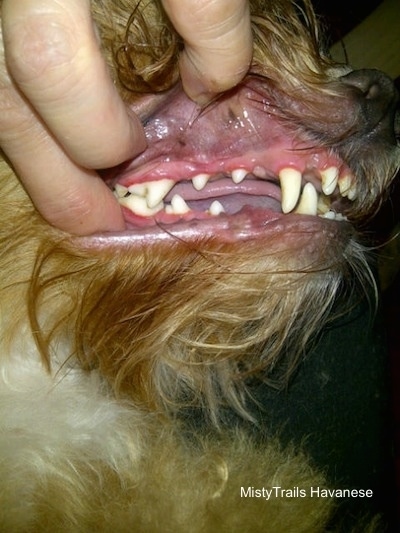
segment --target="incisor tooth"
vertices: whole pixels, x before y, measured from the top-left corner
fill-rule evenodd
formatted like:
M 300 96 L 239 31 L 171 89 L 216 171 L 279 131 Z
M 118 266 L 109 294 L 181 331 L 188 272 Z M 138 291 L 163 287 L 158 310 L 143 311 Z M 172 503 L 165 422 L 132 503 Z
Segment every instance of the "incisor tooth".
M 346 175 L 340 177 L 338 181 L 339 190 L 341 195 L 341 196 L 345 197 L 349 195 L 348 194 L 352 184 L 352 181 L 350 175 L 346 174 Z
M 155 208 L 164 198 L 168 192 L 172 189 L 175 184 L 174 180 L 166 179 L 162 179 L 160 180 L 152 181 L 134 184 L 128 187 L 128 191 L 133 195 L 140 197 L 145 198 L 148 206 L 151 209 Z
M 325 195 L 329 195 L 333 193 L 337 185 L 339 172 L 337 167 L 332 166 L 320 172 L 321 176 L 322 185 L 322 189 Z
M 357 195 L 357 190 L 356 185 L 350 175 L 346 174 L 346 175 L 340 177 L 338 182 L 340 194 L 344 197 L 346 197 L 351 201 L 355 199 Z
M 350 187 L 348 191 L 348 196 L 347 194 L 348 199 L 352 201 L 356 198 L 357 194 L 356 184 L 353 182 L 352 182 Z
M 116 184 L 114 188 L 114 194 L 116 197 L 117 198 L 122 198 L 129 192 L 127 187 L 123 186 L 119 184 Z
M 347 217 L 341 214 L 342 213 L 337 213 L 333 211 L 330 211 L 322 215 L 318 215 L 322 218 L 338 221 L 347 221 Z
M 234 169 L 231 174 L 232 178 L 232 181 L 236 184 L 238 184 L 242 182 L 245 178 L 248 173 L 245 169 L 237 168 L 239 169 Z
M 318 195 L 316 190 L 312 183 L 308 182 L 304 187 L 299 203 L 295 211 L 295 213 L 307 215 L 316 215 L 317 213 Z
M 183 198 L 180 195 L 176 194 L 172 197 L 171 203 L 172 211 L 173 214 L 180 215 L 184 214 L 190 211 L 190 209 Z
M 193 187 L 198 191 L 202 190 L 205 186 L 210 178 L 209 174 L 202 173 L 204 174 L 199 174 L 193 177 L 192 180 Z
M 157 206 L 164 198 L 168 192 L 172 189 L 175 184 L 174 180 L 168 179 L 164 179 L 146 183 L 147 188 L 146 195 L 147 204 L 149 208 L 153 208 Z
M 283 168 L 279 173 L 279 177 L 281 186 L 282 200 L 281 199 L 282 209 L 283 213 L 288 213 L 293 210 L 296 205 L 298 201 L 301 189 L 301 185 L 302 177 L 301 173 L 297 170 L 292 168 Z
M 217 216 L 220 214 L 225 212 L 223 205 L 217 200 L 215 200 L 215 202 L 214 200 L 210 206 L 209 211 L 209 213 L 213 216 Z
M 146 198 L 132 194 L 128 197 L 120 198 L 119 203 L 130 210 L 134 213 L 140 216 L 151 216 L 163 209 L 164 205 L 162 202 L 150 209 L 147 204 Z
M 138 196 L 145 197 L 147 189 L 147 184 L 143 183 L 136 183 L 138 184 L 133 184 L 128 187 L 128 191 L 133 194 Z
M 336 213 L 333 211 L 329 211 L 321 215 L 318 215 L 322 218 L 323 218 L 331 220 L 335 220 L 336 216 Z

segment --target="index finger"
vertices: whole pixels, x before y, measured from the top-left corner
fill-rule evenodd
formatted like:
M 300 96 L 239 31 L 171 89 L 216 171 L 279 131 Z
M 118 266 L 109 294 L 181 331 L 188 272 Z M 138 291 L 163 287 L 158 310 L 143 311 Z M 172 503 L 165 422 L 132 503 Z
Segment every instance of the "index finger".
M 207 94 L 223 92 L 240 82 L 250 67 L 252 56 L 252 35 L 250 19 L 249 4 L 248 0 L 211 0 L 199 2 L 198 0 L 161 0 L 172 23 L 185 42 L 185 47 L 180 60 L 181 78 L 187 94 L 194 99 L 200 101 L 207 98 Z
M 145 149 L 145 139 L 143 129 L 138 118 L 129 115 L 112 81 L 98 44 L 90 9 L 90 0 L 69 0 L 65 1 L 43 0 L 3 0 L 2 5 L 3 34 L 7 64 L 12 77 L 72 160 L 86 168 L 101 168 L 114 166 Z

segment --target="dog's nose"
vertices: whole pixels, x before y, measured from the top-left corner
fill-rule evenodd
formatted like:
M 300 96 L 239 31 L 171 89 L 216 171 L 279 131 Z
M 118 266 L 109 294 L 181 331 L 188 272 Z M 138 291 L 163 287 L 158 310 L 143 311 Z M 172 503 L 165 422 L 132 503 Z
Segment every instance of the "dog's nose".
M 369 134 L 373 132 L 391 142 L 396 142 L 395 121 L 396 110 L 398 103 L 398 93 L 392 80 L 385 74 L 378 70 L 370 69 L 354 70 L 340 79 L 343 83 L 354 90 L 353 94 L 356 101 L 360 107 L 361 113 L 359 125 L 360 132 Z

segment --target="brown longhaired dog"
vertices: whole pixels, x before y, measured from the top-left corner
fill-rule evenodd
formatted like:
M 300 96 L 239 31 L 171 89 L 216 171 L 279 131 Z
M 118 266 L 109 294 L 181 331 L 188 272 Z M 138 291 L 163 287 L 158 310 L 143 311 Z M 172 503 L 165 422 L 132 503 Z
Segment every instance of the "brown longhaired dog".
M 329 499 L 291 499 L 290 513 L 283 498 L 241 500 L 240 486 L 323 486 L 323 476 L 311 469 L 305 456 L 271 442 L 260 449 L 243 435 L 223 429 L 220 408 L 230 409 L 251 421 L 247 383 L 251 377 L 275 384 L 286 383 L 312 339 L 353 294 L 372 282 L 358 231 L 365 219 L 376 211 L 400 163 L 393 124 L 396 95 L 390 80 L 377 71 L 352 72 L 348 67 L 333 64 L 321 50 L 316 19 L 308 0 L 296 5 L 289 0 L 251 1 L 255 60 L 244 82 L 201 109 L 185 96 L 179 84 L 178 58 L 182 43 L 158 3 L 94 0 L 93 11 L 105 53 L 122 96 L 142 118 L 149 144 L 145 153 L 123 166 L 101 172 L 125 211 L 126 233 L 76 238 L 49 226 L 40 216 L 5 161 L 1 167 L 1 307 L 2 393 L 1 414 L 6 430 L 0 438 L 1 531 L 233 532 L 323 531 L 331 513 Z M 220 434 L 219 439 L 180 438 L 179 414 L 186 407 L 200 408 Z

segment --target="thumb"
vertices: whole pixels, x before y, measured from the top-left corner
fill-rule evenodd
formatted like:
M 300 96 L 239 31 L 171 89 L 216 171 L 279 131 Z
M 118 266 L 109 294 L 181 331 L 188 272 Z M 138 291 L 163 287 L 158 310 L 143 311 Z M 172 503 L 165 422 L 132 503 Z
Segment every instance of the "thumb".
M 201 2 L 194 0 L 163 0 L 164 7 L 172 23 L 185 42 L 185 47 L 180 60 L 180 66 L 182 82 L 185 90 L 190 97 L 199 102 L 207 101 L 213 94 L 223 92 L 239 83 L 250 67 L 252 56 L 252 37 L 250 19 L 249 4 L 247 0 L 210 0 Z

